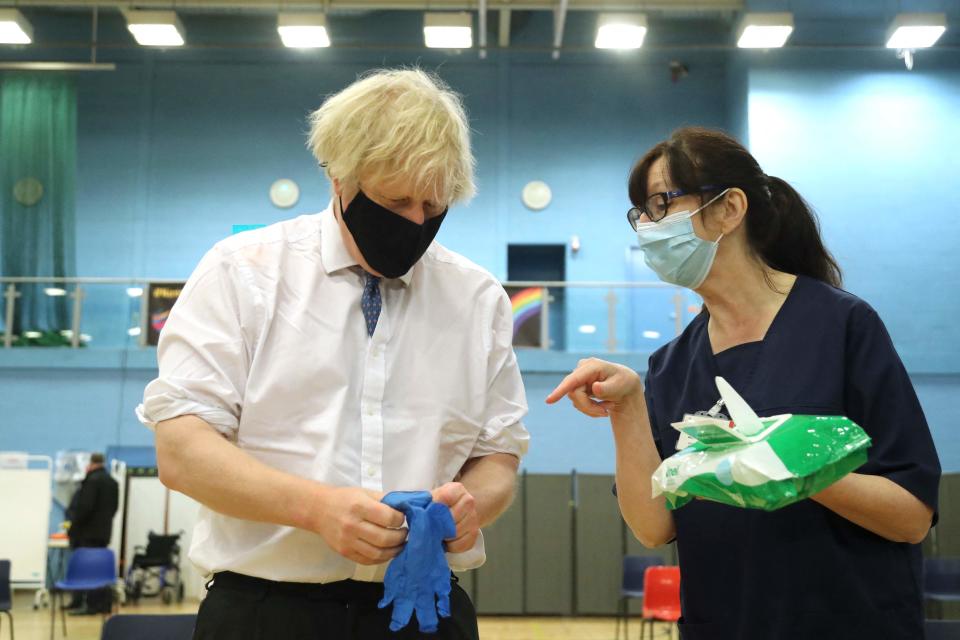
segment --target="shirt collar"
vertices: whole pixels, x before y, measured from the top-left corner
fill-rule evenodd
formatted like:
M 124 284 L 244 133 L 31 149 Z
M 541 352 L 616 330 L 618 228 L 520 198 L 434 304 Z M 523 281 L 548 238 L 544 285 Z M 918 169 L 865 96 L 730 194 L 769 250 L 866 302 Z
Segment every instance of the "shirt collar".
M 340 270 L 352 267 L 359 267 L 359 263 L 353 258 L 344 243 L 339 226 L 333 210 L 333 201 L 321 214 L 321 260 L 325 270 L 328 275 Z M 406 286 L 410 284 L 416 264 L 408 272 L 396 279 Z

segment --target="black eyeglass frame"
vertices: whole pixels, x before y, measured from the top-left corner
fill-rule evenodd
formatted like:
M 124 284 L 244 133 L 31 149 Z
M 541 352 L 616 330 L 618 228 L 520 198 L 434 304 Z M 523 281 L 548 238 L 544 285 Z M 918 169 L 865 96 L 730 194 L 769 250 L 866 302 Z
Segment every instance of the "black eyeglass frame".
M 656 223 L 667 217 L 667 211 L 671 200 L 681 196 L 720 190 L 726 187 L 711 185 L 701 186 L 696 192 L 690 192 L 683 190 L 676 190 L 651 194 L 647 197 L 644 207 L 631 207 L 627 213 L 627 219 L 634 231 L 639 231 L 640 217 L 645 214 L 651 222 Z M 656 217 L 649 212 L 650 202 L 655 198 L 659 198 L 662 205 L 663 214 Z

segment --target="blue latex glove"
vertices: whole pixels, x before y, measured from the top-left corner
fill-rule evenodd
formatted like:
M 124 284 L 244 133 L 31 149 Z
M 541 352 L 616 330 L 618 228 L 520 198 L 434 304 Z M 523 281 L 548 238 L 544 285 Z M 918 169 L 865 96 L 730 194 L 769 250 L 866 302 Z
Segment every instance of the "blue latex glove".
M 444 552 L 443 541 L 456 535 L 456 526 L 447 505 L 433 502 L 429 492 L 392 492 L 383 497 L 382 503 L 403 513 L 406 517 L 409 529 L 407 541 L 404 547 L 388 566 L 384 580 L 385 594 L 378 606 L 384 608 L 393 603 L 390 630 L 397 631 L 407 626 L 415 609 L 421 633 L 435 633 L 438 626 L 438 616 L 450 617 L 450 570 Z

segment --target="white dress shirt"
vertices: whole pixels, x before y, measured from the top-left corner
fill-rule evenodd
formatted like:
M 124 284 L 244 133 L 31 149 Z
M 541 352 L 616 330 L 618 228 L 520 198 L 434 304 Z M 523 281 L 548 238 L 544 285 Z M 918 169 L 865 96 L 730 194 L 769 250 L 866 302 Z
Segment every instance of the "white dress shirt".
M 368 336 L 360 305 L 365 275 L 345 247 L 337 221 L 329 207 L 325 211 L 239 234 L 218 243 L 201 261 L 184 288 L 162 332 L 158 349 L 159 377 L 147 385 L 137 416 L 151 429 L 161 421 L 188 414 L 202 418 L 249 455 L 274 468 L 330 485 L 360 487 L 378 491 L 429 490 L 453 480 L 468 459 L 500 452 L 522 457 L 530 437 L 520 421 L 527 409 L 521 377 L 512 346 L 512 309 L 506 293 L 492 274 L 434 242 L 410 272 L 400 278 L 381 280 L 382 309 L 373 337 Z M 381 581 L 387 565 L 361 566 L 335 553 L 318 534 L 295 528 L 233 518 L 202 506 L 189 553 L 191 560 L 206 574 L 225 570 L 279 581 L 328 582 L 345 579 Z M 471 551 L 447 556 L 452 567 L 459 570 L 477 567 L 485 560 L 482 535 Z

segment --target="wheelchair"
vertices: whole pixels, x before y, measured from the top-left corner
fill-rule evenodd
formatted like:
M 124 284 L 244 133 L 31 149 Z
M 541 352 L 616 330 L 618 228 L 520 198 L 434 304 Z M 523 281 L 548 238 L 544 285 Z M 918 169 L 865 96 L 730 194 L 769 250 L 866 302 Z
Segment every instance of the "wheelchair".
M 182 603 L 184 596 L 184 588 L 180 567 L 180 551 L 179 540 L 184 532 L 166 535 L 156 534 L 151 531 L 148 535 L 147 547 L 135 546 L 135 554 L 125 578 L 126 602 L 136 604 L 141 597 L 155 597 L 159 595 L 164 604 L 170 604 L 175 600 Z

